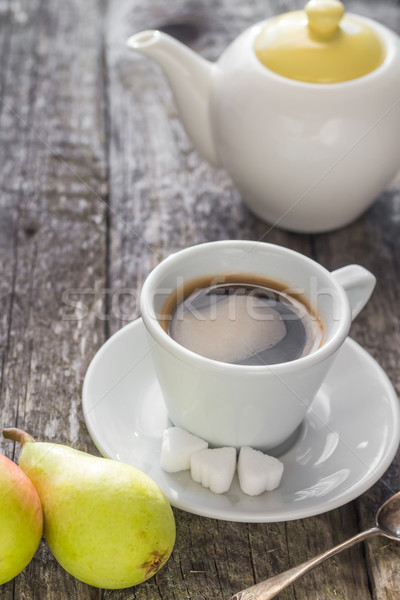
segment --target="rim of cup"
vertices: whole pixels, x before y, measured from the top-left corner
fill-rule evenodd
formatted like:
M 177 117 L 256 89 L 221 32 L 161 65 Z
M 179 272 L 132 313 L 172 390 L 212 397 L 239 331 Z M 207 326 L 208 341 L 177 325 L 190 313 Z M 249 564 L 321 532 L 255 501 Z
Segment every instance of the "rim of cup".
M 327 269 L 312 259 L 298 252 L 279 245 L 263 242 L 256 242 L 244 240 L 223 240 L 219 241 L 201 243 L 175 252 L 164 259 L 150 272 L 143 285 L 140 298 L 141 316 L 147 330 L 155 342 L 169 353 L 186 362 L 195 363 L 208 369 L 220 371 L 247 371 L 255 374 L 271 371 L 285 372 L 304 368 L 320 362 L 332 355 L 342 345 L 348 334 L 351 323 L 351 313 L 348 299 L 345 290 Z M 178 343 L 164 330 L 155 314 L 154 299 L 158 283 L 163 273 L 174 270 L 182 260 L 190 260 L 191 256 L 200 252 L 206 251 L 211 248 L 220 249 L 233 248 L 237 250 L 245 250 L 249 252 L 254 249 L 260 249 L 288 256 L 293 256 L 294 260 L 300 260 L 314 269 L 316 275 L 322 276 L 325 280 L 329 279 L 330 285 L 336 292 L 340 301 L 341 308 L 340 319 L 335 330 L 329 339 L 323 342 L 319 348 L 304 356 L 287 362 L 270 365 L 247 365 L 224 362 L 205 357 L 190 350 Z M 208 276 L 205 268 L 204 276 Z

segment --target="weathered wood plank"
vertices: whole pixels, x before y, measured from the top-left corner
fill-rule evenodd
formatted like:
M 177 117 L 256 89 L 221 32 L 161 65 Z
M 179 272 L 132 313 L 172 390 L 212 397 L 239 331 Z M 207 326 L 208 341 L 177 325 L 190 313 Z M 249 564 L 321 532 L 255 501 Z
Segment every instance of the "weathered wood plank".
M 101 43 L 101 17 L 97 2 L 21 2 L 2 3 L 2 55 L 0 115 L 0 178 L 2 182 L 0 244 L 2 270 L 1 285 L 2 316 L 0 337 L 2 348 L 1 425 L 26 427 L 38 439 L 65 442 L 81 449 L 94 448 L 84 424 L 80 399 L 80 385 L 89 360 L 104 338 L 104 323 L 96 317 L 104 302 L 93 293 L 96 284 L 105 287 L 105 208 L 106 174 L 102 96 Z M 0 598 L 42 598 L 98 598 L 98 591 L 79 582 L 64 572 L 43 543 L 28 568 L 12 582 L 0 587 Z M 10 456 L 15 454 L 11 443 L 1 439 L 0 448 Z M 87 317 L 75 306 L 79 300 L 87 305 Z

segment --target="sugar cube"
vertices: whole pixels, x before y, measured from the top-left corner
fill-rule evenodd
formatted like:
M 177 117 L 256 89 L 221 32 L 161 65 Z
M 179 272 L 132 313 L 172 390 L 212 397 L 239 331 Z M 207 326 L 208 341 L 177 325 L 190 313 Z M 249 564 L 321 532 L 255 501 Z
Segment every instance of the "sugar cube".
M 208 488 L 215 493 L 220 494 L 228 491 L 231 485 L 236 469 L 236 450 L 232 447 L 222 447 L 224 448 L 207 449 L 194 452 L 191 456 L 191 475 L 193 480 Z
M 259 495 L 265 491 L 270 491 L 277 488 L 280 483 L 284 467 L 283 463 L 276 458 L 249 447 L 242 447 L 239 454 L 238 465 L 238 473 L 239 483 L 242 491 L 247 494 L 253 496 Z
M 161 450 L 161 466 L 164 471 L 172 473 L 190 469 L 190 458 L 193 452 L 208 448 L 208 443 L 202 439 L 178 427 L 170 427 L 163 432 L 163 436 Z

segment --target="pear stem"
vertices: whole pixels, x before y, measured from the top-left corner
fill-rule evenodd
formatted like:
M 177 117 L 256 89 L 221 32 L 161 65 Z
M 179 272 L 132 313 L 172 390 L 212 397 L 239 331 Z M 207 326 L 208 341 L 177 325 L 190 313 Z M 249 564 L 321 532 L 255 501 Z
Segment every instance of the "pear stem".
M 35 442 L 34 438 L 28 433 L 18 428 L 4 428 L 2 434 L 3 432 L 3 437 L 14 441 L 19 442 L 23 445 L 27 442 Z

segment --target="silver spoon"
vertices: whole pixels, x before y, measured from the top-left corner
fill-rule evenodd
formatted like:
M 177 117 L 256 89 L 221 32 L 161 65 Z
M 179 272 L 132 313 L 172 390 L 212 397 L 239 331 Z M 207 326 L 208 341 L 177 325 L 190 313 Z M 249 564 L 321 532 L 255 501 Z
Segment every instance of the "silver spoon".
M 269 600 L 273 598 L 281 591 L 311 569 L 336 554 L 370 537 L 377 535 L 382 535 L 394 540 L 400 541 L 400 492 L 397 492 L 381 506 L 376 516 L 376 525 L 369 529 L 328 550 L 305 562 L 282 573 L 241 591 L 232 596 L 230 600 Z

